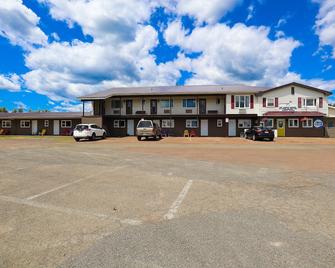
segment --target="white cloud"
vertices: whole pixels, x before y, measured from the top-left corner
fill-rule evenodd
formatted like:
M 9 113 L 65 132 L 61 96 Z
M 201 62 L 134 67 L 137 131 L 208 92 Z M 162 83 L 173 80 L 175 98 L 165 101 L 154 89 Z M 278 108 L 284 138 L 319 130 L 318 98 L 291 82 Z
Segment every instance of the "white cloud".
M 2 74 L 0 74 L 0 89 L 3 89 L 11 91 L 19 91 L 21 88 L 21 81 L 22 79 L 16 74 L 11 74 L 6 76 Z
M 222 24 L 211 25 L 195 28 L 191 34 L 185 35 L 180 22 L 177 23 L 173 22 L 167 29 L 165 33 L 166 41 L 171 45 L 177 45 L 181 47 L 185 53 L 196 52 L 202 53 L 199 57 L 191 60 L 189 68 L 195 75 L 187 82 L 190 84 L 211 84 L 234 83 L 263 84 L 275 84 L 280 78 L 284 78 L 288 72 L 290 65 L 290 60 L 293 50 L 299 46 L 299 42 L 291 38 L 280 38 L 276 40 L 272 40 L 268 37 L 270 29 L 262 26 L 258 27 L 248 27 L 243 24 L 236 24 L 232 27 Z
M 246 21 L 248 21 L 252 19 L 255 13 L 255 9 L 254 5 L 249 5 L 248 10 L 248 15 L 246 19 Z
M 197 0 L 178 0 L 176 6 L 176 12 L 180 15 L 187 15 L 196 19 L 198 23 L 206 22 L 212 24 L 218 22 L 226 13 L 230 11 L 242 2 L 242 0 L 213 0 L 209 1 Z
M 335 58 L 335 1 L 333 0 L 313 0 L 321 5 L 319 11 L 315 25 L 317 35 L 319 36 L 320 44 L 321 46 L 327 45 L 331 46 L 333 50 L 333 58 Z
M 82 104 L 80 103 L 73 102 L 69 101 L 65 101 L 60 103 L 51 109 L 52 111 L 57 112 L 82 112 Z M 85 103 L 85 113 L 87 113 L 92 112 L 93 108 L 91 103 L 90 102 L 86 102 L 88 103 Z
M 43 32 L 38 26 L 39 21 L 39 17 L 31 10 L 24 5 L 23 6 L 22 0 L 2 0 L 0 6 L 0 35 L 10 40 L 11 44 L 21 46 L 25 49 L 29 50 L 34 45 L 45 45 L 47 42 L 47 36 Z
M 21 101 L 14 101 L 13 104 L 16 105 L 17 108 L 22 108 L 20 109 L 27 110 L 29 108 L 26 104 Z

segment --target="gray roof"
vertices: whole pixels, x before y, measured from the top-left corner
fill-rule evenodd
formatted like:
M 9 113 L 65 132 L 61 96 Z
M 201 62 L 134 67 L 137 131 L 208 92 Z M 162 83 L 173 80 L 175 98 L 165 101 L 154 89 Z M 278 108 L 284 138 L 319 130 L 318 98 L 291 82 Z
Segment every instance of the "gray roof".
M 257 93 L 265 91 L 271 89 L 268 87 L 261 87 L 241 85 L 195 85 L 191 86 L 163 86 L 141 87 L 121 87 L 113 88 L 103 91 L 97 92 L 89 95 L 78 97 L 82 100 L 87 100 L 104 99 L 115 96 L 139 96 L 160 95 L 164 96 L 173 95 L 201 95 L 218 94 L 241 93 Z
M 83 113 L 77 112 L 37 112 L 17 113 L 7 113 L 1 112 L 0 115 L 0 119 L 77 119 L 81 118 L 82 114 Z

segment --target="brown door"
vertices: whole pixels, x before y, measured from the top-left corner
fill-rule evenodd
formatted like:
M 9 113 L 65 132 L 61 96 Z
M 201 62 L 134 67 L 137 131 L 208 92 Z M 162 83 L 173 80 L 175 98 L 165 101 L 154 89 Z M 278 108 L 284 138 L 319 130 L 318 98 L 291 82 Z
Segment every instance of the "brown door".
M 157 100 L 154 100 L 154 99 L 150 101 L 150 106 L 151 114 L 157 114 Z
M 126 100 L 126 114 L 132 114 L 132 110 L 133 104 L 132 100 Z
M 206 114 L 206 99 L 199 99 L 199 114 Z

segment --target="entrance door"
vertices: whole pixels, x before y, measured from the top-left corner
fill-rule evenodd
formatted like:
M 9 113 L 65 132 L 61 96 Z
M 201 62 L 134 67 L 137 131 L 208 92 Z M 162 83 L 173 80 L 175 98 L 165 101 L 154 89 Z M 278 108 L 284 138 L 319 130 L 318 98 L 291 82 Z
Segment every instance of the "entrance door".
M 232 137 L 232 136 L 236 136 L 236 119 L 229 119 L 228 128 L 228 135 Z
M 127 120 L 127 135 L 130 136 L 134 136 L 134 120 Z
M 278 137 L 285 137 L 285 119 L 277 119 L 277 133 Z
M 201 123 L 200 135 L 203 136 L 208 136 L 208 120 L 203 120 L 202 118 Z
M 153 99 L 154 100 L 150 100 L 150 110 L 151 114 L 157 114 L 157 100 Z
M 59 135 L 60 130 L 59 125 L 59 120 L 54 120 L 53 123 L 53 134 L 55 135 Z
M 38 133 L 38 124 L 37 120 L 32 120 L 32 135 L 37 135 Z
M 126 114 L 132 114 L 133 101 L 131 100 L 126 100 Z
M 199 113 L 202 114 L 206 114 L 206 99 L 199 99 Z

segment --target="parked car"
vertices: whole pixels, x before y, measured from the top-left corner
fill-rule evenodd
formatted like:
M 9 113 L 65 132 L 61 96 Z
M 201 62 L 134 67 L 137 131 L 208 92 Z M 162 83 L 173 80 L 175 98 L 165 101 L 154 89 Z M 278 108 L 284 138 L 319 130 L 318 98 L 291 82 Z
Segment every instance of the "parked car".
M 141 119 L 138 124 L 136 130 L 137 139 L 140 141 L 142 140 L 142 137 L 147 138 L 153 138 L 157 140 L 162 138 L 161 130 L 160 126 L 151 120 L 149 120 Z
M 87 139 L 94 140 L 97 138 L 105 139 L 106 135 L 106 130 L 96 125 L 92 124 L 78 124 L 75 128 L 73 132 L 73 136 L 74 138 L 77 142 L 81 140 L 79 139 Z
M 251 139 L 255 141 L 258 140 L 264 140 L 266 139 L 272 141 L 274 140 L 274 131 L 268 128 L 261 126 L 254 126 L 245 131 L 245 138 L 247 139 Z

